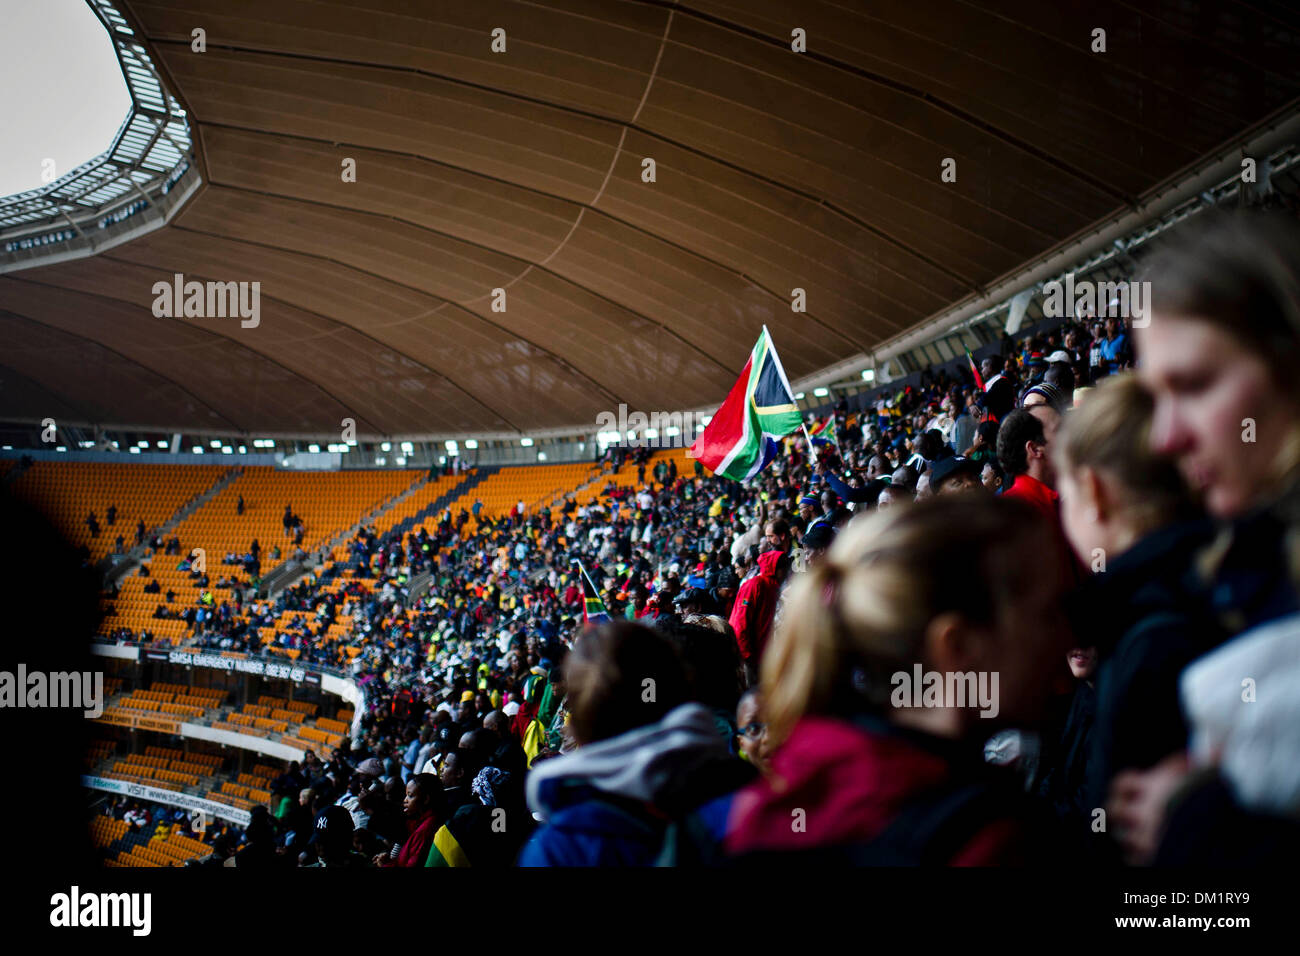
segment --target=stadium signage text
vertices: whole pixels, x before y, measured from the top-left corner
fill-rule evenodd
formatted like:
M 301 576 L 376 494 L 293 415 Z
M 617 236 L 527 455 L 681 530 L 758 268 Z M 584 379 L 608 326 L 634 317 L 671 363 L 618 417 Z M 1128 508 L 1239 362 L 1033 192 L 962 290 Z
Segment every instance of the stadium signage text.
M 280 679 L 292 680 L 296 683 L 302 682 L 307 675 L 306 668 L 264 661 L 225 657 L 219 655 L 193 654 L 182 651 L 172 651 L 169 655 L 169 662 L 173 664 L 189 665 Z
M 194 279 L 186 283 L 184 274 L 178 273 L 173 276 L 173 282 L 159 281 L 151 287 L 155 298 L 152 308 L 155 317 L 217 318 L 239 317 L 241 328 L 256 328 L 260 323 L 260 282 L 235 281 L 221 282 L 216 281 L 200 282 Z
M 193 811 L 198 810 L 210 816 L 228 820 L 240 826 L 247 826 L 252 818 L 250 812 L 229 805 L 184 793 L 130 782 L 91 775 L 82 775 L 81 780 L 83 786 L 89 789 L 126 796 Z

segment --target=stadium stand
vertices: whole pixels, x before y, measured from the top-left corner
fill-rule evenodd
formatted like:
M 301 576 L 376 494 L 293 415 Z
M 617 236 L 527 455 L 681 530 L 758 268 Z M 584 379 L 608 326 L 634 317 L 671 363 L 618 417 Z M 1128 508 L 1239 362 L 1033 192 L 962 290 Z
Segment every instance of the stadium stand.
M 141 521 L 148 536 L 190 501 L 209 488 L 228 470 L 219 466 L 199 465 L 185 466 L 68 462 L 40 462 L 27 469 L 12 485 L 15 496 L 39 506 L 73 545 L 88 548 L 92 561 L 98 561 L 113 552 L 118 534 L 124 537 L 127 551 L 136 544 L 137 523 Z M 97 535 L 87 523 L 89 514 L 96 518 Z M 115 522 L 109 525 L 107 514 L 115 508 Z

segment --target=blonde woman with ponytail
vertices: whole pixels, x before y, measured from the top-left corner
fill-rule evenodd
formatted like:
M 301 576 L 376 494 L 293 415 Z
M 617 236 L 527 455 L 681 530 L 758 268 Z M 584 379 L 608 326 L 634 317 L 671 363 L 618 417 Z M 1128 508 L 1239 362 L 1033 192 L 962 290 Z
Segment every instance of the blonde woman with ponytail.
M 1079 679 L 1070 715 L 1043 769 L 1043 795 L 1061 810 L 1085 816 L 1104 803 L 1109 781 L 1119 769 L 1148 767 L 1186 746 L 1187 730 L 1178 702 L 1178 679 L 1186 665 L 1216 644 L 1218 634 L 1187 594 L 1185 582 L 1195 553 L 1209 542 L 1213 531 L 1174 463 L 1155 454 L 1150 440 L 1155 400 L 1131 372 L 1104 379 L 1065 420 L 1052 448 L 1063 528 L 1082 565 L 1093 572 L 1076 604 L 1080 614 L 1074 622 L 1080 646 L 1072 649 L 1070 663 Z M 1081 674 L 1080 659 L 1101 661 L 1093 685 Z
M 821 562 L 790 584 L 789 605 L 760 665 L 763 708 L 772 750 L 770 774 L 700 812 L 696 833 L 708 831 L 722 856 L 758 859 L 769 855 L 850 864 L 993 864 L 1021 862 L 1051 846 L 1018 785 L 982 761 L 982 744 L 999 727 L 1031 725 L 1040 715 L 1068 644 L 1060 601 L 1069 569 L 1058 538 L 1037 513 L 1021 503 L 973 496 L 941 497 L 866 515 L 849 523 Z

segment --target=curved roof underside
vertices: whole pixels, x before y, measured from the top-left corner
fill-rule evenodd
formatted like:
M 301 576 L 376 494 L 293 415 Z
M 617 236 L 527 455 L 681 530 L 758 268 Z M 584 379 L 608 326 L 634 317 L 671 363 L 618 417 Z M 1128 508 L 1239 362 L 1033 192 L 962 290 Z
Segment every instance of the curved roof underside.
M 1180 2 L 1065 4 L 1026 0 L 855 5 L 765 0 L 458 2 L 271 0 L 131 0 L 122 4 L 191 116 L 206 186 L 168 226 L 100 255 L 0 276 L 0 417 L 275 434 L 336 434 L 345 416 L 366 436 L 469 435 L 587 425 L 604 409 L 690 409 L 720 402 L 766 322 L 792 380 L 876 346 L 1148 196 L 1154 188 L 1296 99 L 1300 14 L 1283 4 L 1233 3 L 1212 14 Z M 261 325 L 242 329 L 237 319 L 154 318 L 152 285 L 180 271 L 187 279 L 261 282 Z M 792 28 L 807 30 L 809 53 L 790 52 Z M 1108 53 L 1090 53 L 1091 30 L 1105 27 Z M 939 182 L 943 158 L 957 159 L 957 183 Z M 490 52 L 493 28 L 507 30 L 507 53 Z M 793 288 L 807 290 L 807 313 L 790 311 Z M 493 312 L 491 289 L 507 288 L 506 312 Z M 343 158 L 357 160 L 356 183 L 341 181 Z M 191 52 L 193 28 L 206 30 L 207 52 Z M 643 157 L 657 162 L 657 182 L 641 181 Z

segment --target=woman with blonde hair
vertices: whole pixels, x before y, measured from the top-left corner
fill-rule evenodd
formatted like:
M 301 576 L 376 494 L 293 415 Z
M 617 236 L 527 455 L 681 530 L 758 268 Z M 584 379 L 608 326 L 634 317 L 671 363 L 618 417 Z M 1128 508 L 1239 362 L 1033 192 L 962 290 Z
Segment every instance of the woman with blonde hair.
M 1300 675 L 1295 648 L 1300 637 L 1300 333 L 1300 225 L 1293 215 L 1241 210 L 1234 214 L 1204 213 L 1172 232 L 1139 277 L 1150 291 L 1143 324 L 1135 323 L 1140 378 L 1155 398 L 1151 437 L 1152 449 L 1173 459 L 1212 515 L 1224 523 L 1221 533 L 1192 559 L 1205 619 L 1219 626 L 1228 640 L 1185 670 L 1179 697 L 1191 729 L 1190 758 L 1175 754 L 1146 771 L 1127 771 L 1115 777 L 1107 809 L 1112 827 L 1131 862 L 1234 864 L 1291 861 L 1300 845 L 1300 726 L 1292 707 L 1300 695 Z M 1267 673 L 1272 691 L 1244 706 L 1242 680 Z
M 1081 563 L 1094 573 L 1073 605 L 1078 609 L 1074 623 L 1081 645 L 1070 652 L 1073 670 L 1093 654 L 1100 659 L 1095 696 L 1085 680 L 1079 680 L 1072 709 L 1055 747 L 1045 757 L 1044 796 L 1071 812 L 1087 812 L 1103 803 L 1111 776 L 1123 768 L 1145 768 L 1186 746 L 1187 729 L 1178 704 L 1178 679 L 1186 664 L 1215 645 L 1220 635 L 1190 603 L 1184 583 L 1194 552 L 1209 541 L 1212 531 L 1174 463 L 1153 453 L 1150 440 L 1155 400 L 1130 372 L 1104 379 L 1065 420 L 1052 445 L 1063 528 Z
M 1021 863 L 1053 846 L 1047 822 L 1026 802 L 1022 788 L 1006 771 L 983 764 L 982 744 L 999 726 L 1029 726 L 1041 715 L 1068 640 L 1060 601 L 1069 570 L 1057 537 L 1042 518 L 1021 503 L 975 496 L 945 496 L 854 518 L 821 561 L 790 584 L 788 608 L 761 664 L 763 709 L 771 751 L 769 775 L 701 809 L 689 827 L 691 852 L 677 859 L 758 861 L 770 855 L 806 861 L 876 865 Z

